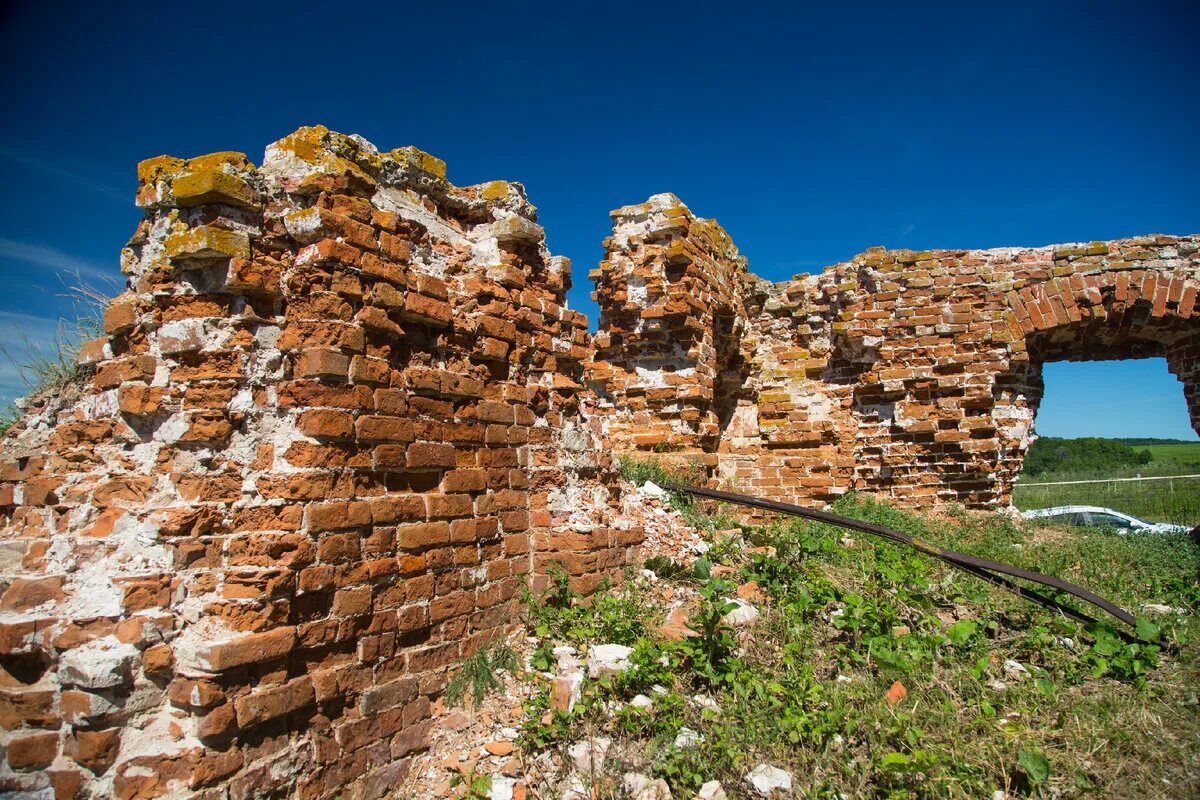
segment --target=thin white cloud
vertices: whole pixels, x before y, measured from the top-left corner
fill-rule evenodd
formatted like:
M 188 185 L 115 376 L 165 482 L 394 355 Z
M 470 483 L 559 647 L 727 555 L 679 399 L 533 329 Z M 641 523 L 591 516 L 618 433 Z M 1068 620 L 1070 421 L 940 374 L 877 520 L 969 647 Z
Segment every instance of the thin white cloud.
M 116 270 L 106 268 L 84 259 L 79 258 L 56 248 L 39 244 L 0 238 L 0 259 L 10 259 L 49 267 L 59 272 L 110 279 L 116 278 Z
M 132 195 L 132 191 L 123 191 L 111 185 L 90 181 L 80 177 L 78 173 L 70 169 L 58 166 L 44 159 L 36 158 L 28 153 L 15 151 L 11 148 L 0 145 L 0 157 L 4 158 L 32 169 L 55 176 L 60 179 L 91 190 L 104 195 L 109 198 L 124 205 L 130 205 Z
M 900 238 L 903 239 L 908 237 L 917 227 L 915 223 L 908 223 L 901 226 L 900 231 Z

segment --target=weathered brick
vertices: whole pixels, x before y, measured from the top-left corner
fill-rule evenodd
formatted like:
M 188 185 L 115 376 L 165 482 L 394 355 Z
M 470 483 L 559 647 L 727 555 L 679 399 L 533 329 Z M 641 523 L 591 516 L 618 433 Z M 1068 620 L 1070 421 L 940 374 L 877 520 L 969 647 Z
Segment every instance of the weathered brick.
M 199 646 L 194 657 L 195 662 L 203 669 L 210 672 L 222 672 L 238 666 L 269 661 L 283 657 L 293 649 L 295 642 L 295 627 L 287 626 L 264 632 L 240 636 L 229 641 L 221 642 L 205 642 Z M 176 656 L 178 661 L 179 654 L 177 649 Z
M 301 432 L 308 436 L 319 438 L 340 439 L 346 439 L 353 438 L 355 421 L 353 416 L 349 412 L 329 409 L 315 409 L 303 412 L 300 416 L 298 426 Z
M 247 728 L 280 717 L 314 703 L 315 695 L 311 677 L 306 675 L 292 680 L 281 686 L 257 690 L 236 700 L 234 704 L 239 728 Z
M 411 468 L 448 468 L 456 466 L 456 450 L 452 445 L 418 442 L 409 445 L 407 449 L 407 466 Z
M 430 522 L 420 524 L 404 525 L 397 528 L 397 545 L 404 549 L 421 549 L 438 545 L 448 543 L 450 533 L 449 524 L 445 522 Z
M 10 768 L 17 771 L 42 769 L 50 765 L 57 756 L 59 748 L 59 733 L 54 732 L 18 734 L 7 742 L 7 760 Z

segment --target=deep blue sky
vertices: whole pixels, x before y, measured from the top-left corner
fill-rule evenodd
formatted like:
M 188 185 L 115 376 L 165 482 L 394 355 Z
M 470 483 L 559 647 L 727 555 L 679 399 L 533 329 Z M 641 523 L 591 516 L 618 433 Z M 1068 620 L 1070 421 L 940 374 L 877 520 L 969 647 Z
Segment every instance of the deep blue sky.
M 599 260 L 611 208 L 673 190 L 700 215 L 716 217 L 731 232 L 757 274 L 776 280 L 849 258 L 867 247 L 986 247 L 1103 239 L 1150 232 L 1200 233 L 1200 60 L 1195 3 L 1004 3 L 987 10 L 970 3 L 736 4 L 680 3 L 433 4 L 205 3 L 6 3 L 0 13 L 0 180 L 0 340 L 15 344 L 14 326 L 33 339 L 45 338 L 62 308 L 59 273 L 66 267 L 115 276 L 118 252 L 141 216 L 132 204 L 137 161 L 161 153 L 183 156 L 240 149 L 258 161 L 266 144 L 307 123 L 361 134 L 385 149 L 412 143 L 445 159 L 456 184 L 503 178 L 523 181 L 540 212 L 552 249 L 575 262 L 572 304 L 595 318 L 586 272 Z M 1103 365 L 1100 385 L 1080 386 L 1063 367 L 1047 367 L 1048 394 L 1038 426 L 1043 434 L 1192 435 L 1178 385 L 1154 362 Z M 1143 402 L 1138 416 L 1102 406 L 1079 414 L 1075 393 L 1115 387 Z M 11 369 L 0 370 L 0 400 L 21 393 Z

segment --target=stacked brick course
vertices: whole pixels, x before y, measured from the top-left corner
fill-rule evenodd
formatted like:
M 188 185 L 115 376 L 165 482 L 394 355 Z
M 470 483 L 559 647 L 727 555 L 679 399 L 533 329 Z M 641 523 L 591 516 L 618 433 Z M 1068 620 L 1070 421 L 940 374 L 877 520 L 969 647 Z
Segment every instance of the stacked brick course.
M 304 128 L 270 146 L 260 167 L 236 153 L 143 162 L 136 199 L 147 215 L 121 256 L 129 287 L 104 314 L 106 336 L 82 347 L 85 381 L 34 401 L 0 454 L 0 792 L 31 797 L 376 798 L 393 788 L 425 741 L 449 666 L 512 627 L 522 586 L 540 588 L 551 563 L 563 564 L 579 591 L 592 592 L 635 560 L 643 532 L 617 501 L 612 452 L 660 452 L 701 462 L 715 481 L 778 499 L 821 504 L 853 489 L 883 493 L 905 503 L 1004 507 L 1030 440 L 1045 360 L 1164 356 L 1183 384 L 1194 424 L 1200 429 L 1200 237 L 1155 236 L 1055 248 L 917 252 L 874 249 L 816 275 L 773 284 L 753 276 L 726 231 L 666 194 L 618 210 L 596 279 L 601 331 L 589 338 L 585 318 L 565 305 L 570 263 L 551 255 L 522 186 L 504 181 L 455 188 L 438 159 L 411 147 L 381 153 L 363 139 Z
M 609 457 L 593 444 L 580 410 L 582 363 L 588 355 L 586 319 L 564 305 L 570 265 L 550 254 L 522 186 L 501 181 L 461 189 L 446 182 L 444 163 L 411 147 L 382 154 L 362 140 L 308 127 L 270 146 L 260 168 L 235 153 L 149 160 L 139 167 L 138 201 L 147 216 L 121 256 L 129 287 L 104 314 L 107 336 L 82 348 L 91 377 L 72 397 L 43 398 L 6 444 L 0 487 L 5 580 L 0 586 L 1 791 L 60 797 L 379 797 L 392 788 L 424 741 L 447 666 L 511 627 L 519 592 L 531 571 L 560 561 L 586 591 L 627 564 L 641 531 L 608 524 Z
M 735 250 L 722 250 L 698 265 L 722 287 L 711 296 L 677 279 L 663 278 L 664 250 L 693 244 L 666 213 L 651 218 L 650 230 L 627 234 L 630 209 L 620 210 L 596 296 L 602 308 L 597 363 L 588 366 L 596 391 L 611 404 L 610 434 L 620 449 L 673 452 L 708 465 L 715 479 L 763 496 L 808 503 L 830 501 L 849 490 L 880 492 L 912 506 L 960 502 L 972 507 L 1005 507 L 1033 434 L 1033 420 L 1042 395 L 1041 368 L 1046 361 L 1112 359 L 1163 356 L 1182 383 L 1194 426 L 1200 431 L 1200 237 L 1153 236 L 1057 247 L 985 250 L 889 251 L 877 247 L 818 274 L 770 285 L 747 273 Z M 658 313 L 654 296 L 632 294 L 625 285 L 652 275 L 665 283 L 656 295 L 695 297 L 695 310 L 653 341 L 629 322 Z M 679 341 L 708 342 L 727 330 L 737 331 L 738 347 L 680 350 Z M 632 387 L 680 385 L 675 396 L 660 392 L 654 406 L 630 395 Z M 689 374 L 741 377 L 712 384 L 703 377 L 688 385 L 677 377 L 684 359 Z M 734 323 L 714 323 L 713 307 L 734 310 Z M 705 220 L 703 240 L 723 239 L 715 223 Z M 701 419 L 699 426 L 679 424 L 678 415 L 689 411 Z M 637 209 L 655 209 L 661 197 Z M 686 209 L 677 216 L 695 224 Z
M 642 204 L 613 210 L 613 234 L 605 243 L 609 257 L 592 273 L 601 307 L 595 359 L 588 365 L 588 380 L 599 389 L 606 431 L 616 440 L 638 449 L 700 454 L 714 450 L 723 430 L 737 412 L 753 343 L 747 340 L 748 316 L 745 291 L 750 281 L 745 261 L 726 232 L 716 222 L 695 217 L 673 194 L 659 194 Z

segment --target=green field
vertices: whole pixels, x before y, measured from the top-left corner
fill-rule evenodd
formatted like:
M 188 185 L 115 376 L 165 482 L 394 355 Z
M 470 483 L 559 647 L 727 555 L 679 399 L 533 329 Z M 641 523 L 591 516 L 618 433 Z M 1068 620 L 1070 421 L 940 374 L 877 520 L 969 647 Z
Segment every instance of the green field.
M 1200 442 L 1193 443 L 1154 445 L 1137 448 L 1150 452 L 1153 459 L 1152 463 L 1160 463 L 1164 464 L 1172 463 L 1191 467 L 1190 472 L 1200 472 Z
M 1152 521 L 1200 525 L 1200 478 L 1174 478 L 1170 476 L 1200 474 L 1200 442 L 1135 446 L 1134 450 L 1150 452 L 1151 460 L 1148 464 L 1116 468 L 1090 469 L 1075 462 L 1070 468 L 1034 475 L 1023 475 L 1014 492 L 1014 503 L 1022 510 L 1072 504 L 1094 505 L 1112 508 Z M 1134 477 L 1168 478 L 1163 480 L 1116 482 L 1046 486 L 1038 486 L 1034 484 Z
M 1200 796 L 1200 716 L 1196 709 L 1198 633 L 1197 545 L 1184 535 L 1124 536 L 1090 528 L 1074 532 L 1025 526 L 1000 515 L 966 515 L 930 521 L 875 501 L 849 496 L 834 505 L 835 512 L 903 531 L 923 540 L 1032 568 L 1082 584 L 1137 614 L 1139 643 L 1111 619 L 1083 626 L 904 547 L 822 524 L 785 519 L 710 535 L 707 556 L 688 566 L 659 555 L 619 586 L 586 603 L 572 594 L 565 573 L 543 599 L 530 601 L 527 632 L 534 649 L 520 743 L 524 764 L 549 764 L 531 777 L 530 797 L 558 797 L 582 774 L 593 798 L 619 798 L 628 772 L 664 781 L 672 798 L 695 798 L 702 785 L 716 779 L 731 799 L 756 797 L 745 777 L 760 764 L 786 771 L 796 798 L 1194 798 Z M 560 644 L 582 653 L 608 642 L 631 647 L 627 672 L 584 682 L 574 709 L 555 708 L 551 678 Z M 762 614 L 754 624 L 734 629 L 724 616 L 735 590 Z M 605 755 L 577 774 L 570 769 L 575 746 L 604 737 Z M 684 613 L 687 627 L 666 636 L 661 626 L 668 613 Z M 671 498 L 689 518 L 700 522 L 705 512 L 695 504 Z M 1142 610 L 1148 602 L 1180 610 L 1152 617 Z M 469 798 L 486 797 L 487 778 Z

